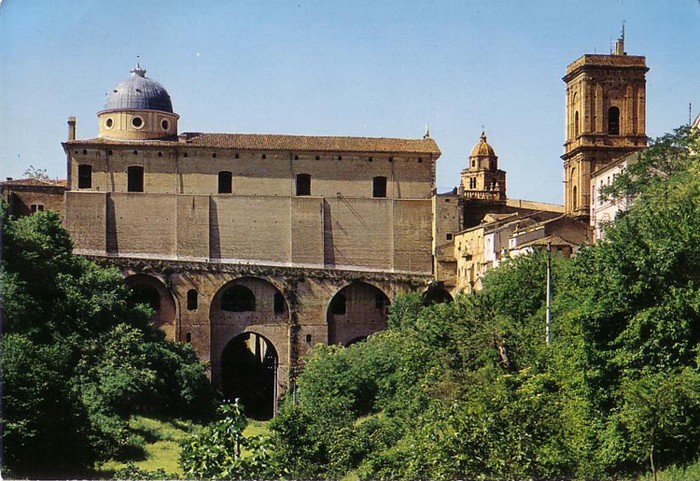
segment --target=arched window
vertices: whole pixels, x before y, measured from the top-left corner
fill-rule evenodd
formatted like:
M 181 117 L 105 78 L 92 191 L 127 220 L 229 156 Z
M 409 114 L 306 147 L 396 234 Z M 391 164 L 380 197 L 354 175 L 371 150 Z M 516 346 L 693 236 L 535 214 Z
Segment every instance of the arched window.
M 232 173 L 228 171 L 222 171 L 218 173 L 218 194 L 227 194 L 232 193 Z
M 236 312 L 248 312 L 255 311 L 256 307 L 256 303 L 255 296 L 249 288 L 241 285 L 234 285 L 225 291 L 222 297 L 221 304 L 221 309 L 225 311 Z
M 187 309 L 190 310 L 196 310 L 198 307 L 198 292 L 194 289 L 190 289 L 187 293 Z
M 577 188 L 575 185 L 572 190 L 572 203 L 574 211 L 576 208 L 577 210 Z
M 298 174 L 296 178 L 296 196 L 307 196 L 311 195 L 311 175 L 307 174 Z
M 128 184 L 127 188 L 128 192 L 144 192 L 144 168 L 141 166 L 129 166 L 127 170 L 128 178 Z
M 619 135 L 620 131 L 620 111 L 618 107 L 613 106 L 608 109 L 608 134 L 613 135 Z
M 574 117 L 574 137 L 578 137 L 579 133 L 579 113 L 580 112 L 576 111 Z
M 377 176 L 373 178 L 373 197 L 378 198 L 385 198 L 387 195 L 387 178 L 383 176 Z
M 346 297 L 342 294 L 337 294 L 333 299 L 330 306 L 331 313 L 337 315 L 342 315 L 346 314 Z
M 285 310 L 285 301 L 283 296 L 280 292 L 276 292 L 274 293 L 273 302 L 274 314 L 277 315 L 283 314 Z

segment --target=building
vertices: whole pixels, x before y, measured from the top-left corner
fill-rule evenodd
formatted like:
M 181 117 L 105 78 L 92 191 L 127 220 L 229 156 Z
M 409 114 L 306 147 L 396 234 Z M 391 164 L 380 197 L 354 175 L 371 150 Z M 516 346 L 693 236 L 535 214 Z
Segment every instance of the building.
M 66 180 L 60 180 L 40 179 L 34 178 L 16 179 L 8 178 L 0 184 L 0 194 L 8 209 L 8 213 L 15 217 L 28 215 L 46 210 L 55 212 L 63 217 L 64 211 L 64 193 L 66 189 Z
M 600 169 L 594 173 L 591 179 L 591 186 L 590 223 L 594 242 L 601 240 L 605 238 L 605 226 L 617 218 L 618 213 L 626 211 L 630 203 L 631 199 L 627 198 L 612 198 L 606 195 L 602 192 L 603 188 L 611 185 L 617 175 L 625 172 L 631 163 L 635 162 L 639 154 L 638 152 L 623 157 Z
M 441 152 L 432 137 L 410 139 L 178 132 L 178 117 L 166 89 L 137 66 L 129 78 L 110 91 L 104 109 L 98 113 L 99 133 L 96 139 L 76 139 L 75 120 L 69 120 L 69 140 L 63 144 L 67 158 L 68 178 L 65 199 L 65 224 L 75 243 L 75 252 L 120 268 L 139 299 L 155 308 L 154 322 L 173 340 L 191 343 L 202 360 L 210 364 L 212 381 L 229 397 L 240 397 L 253 417 L 271 417 L 276 401 L 289 385 L 304 353 L 317 343 L 348 345 L 385 327 L 388 301 L 401 292 L 425 289 L 433 277 L 432 239 L 436 162 Z
M 566 213 L 589 223 L 590 209 L 591 177 L 599 170 L 620 158 L 646 146 L 645 119 L 646 80 L 645 75 L 648 70 L 644 56 L 629 56 L 624 50 L 624 30 L 623 37 L 617 40 L 614 52 L 609 55 L 584 55 L 569 65 L 563 78 L 566 85 L 566 140 L 564 146 L 564 197 Z

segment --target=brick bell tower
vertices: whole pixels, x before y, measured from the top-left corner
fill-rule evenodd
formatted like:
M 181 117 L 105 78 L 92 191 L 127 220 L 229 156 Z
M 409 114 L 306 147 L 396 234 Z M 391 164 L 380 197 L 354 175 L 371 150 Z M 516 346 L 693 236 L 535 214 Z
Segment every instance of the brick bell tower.
M 646 146 L 647 140 L 645 129 L 645 75 L 648 70 L 644 56 L 629 56 L 624 50 L 624 26 L 622 36 L 616 42 L 614 51 L 610 55 L 586 54 L 569 65 L 563 80 L 566 84 L 566 138 L 563 157 L 564 163 L 565 213 L 585 220 L 589 219 L 590 195 L 590 181 L 592 173 L 619 158 Z

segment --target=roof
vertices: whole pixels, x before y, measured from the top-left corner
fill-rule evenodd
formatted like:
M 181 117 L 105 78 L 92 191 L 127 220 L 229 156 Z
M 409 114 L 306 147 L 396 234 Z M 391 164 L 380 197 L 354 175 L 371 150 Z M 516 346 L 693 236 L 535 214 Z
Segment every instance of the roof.
M 108 95 L 105 105 L 104 110 L 154 110 L 173 113 L 172 103 L 169 94 L 161 84 L 145 76 L 146 71 L 137 64 L 135 68 L 131 70 L 131 77 L 117 85 Z
M 558 236 L 554 235 L 550 235 L 524 243 L 518 246 L 514 250 L 518 250 L 534 246 L 543 246 L 545 247 L 549 245 L 556 247 L 565 246 L 576 247 L 576 245 Z
M 479 142 L 474 146 L 471 152 L 470 157 L 496 157 L 495 151 L 487 142 L 487 138 L 484 131 L 482 131 Z
M 177 139 L 173 138 L 166 140 L 121 140 L 102 138 L 67 141 L 64 145 L 83 145 L 87 144 L 149 146 L 184 146 L 246 150 L 264 150 L 324 152 L 408 153 L 423 154 L 437 156 L 441 153 L 435 141 L 431 138 L 411 139 L 393 138 L 288 135 L 270 134 L 204 133 L 182 133 Z
M 5 181 L 0 182 L 0 185 L 4 187 L 66 187 L 67 185 L 66 180 L 62 180 L 40 179 L 35 178 L 13 179 L 9 178 Z

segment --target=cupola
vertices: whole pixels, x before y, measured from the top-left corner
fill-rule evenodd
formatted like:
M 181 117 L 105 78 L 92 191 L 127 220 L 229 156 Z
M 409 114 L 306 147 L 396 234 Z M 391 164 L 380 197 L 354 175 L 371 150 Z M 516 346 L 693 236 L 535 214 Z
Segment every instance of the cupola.
M 99 126 L 99 137 L 132 140 L 158 139 L 177 135 L 177 123 L 179 116 L 173 112 L 172 102 L 166 89 L 156 81 L 146 77 L 146 71 L 139 64 L 131 70 L 131 76 L 126 80 L 118 84 L 107 95 L 104 110 L 98 112 Z

